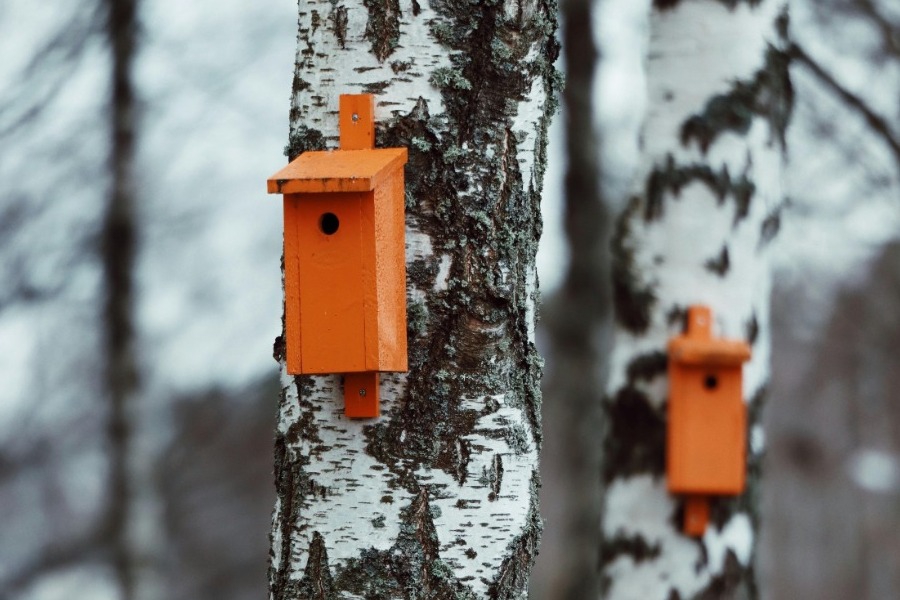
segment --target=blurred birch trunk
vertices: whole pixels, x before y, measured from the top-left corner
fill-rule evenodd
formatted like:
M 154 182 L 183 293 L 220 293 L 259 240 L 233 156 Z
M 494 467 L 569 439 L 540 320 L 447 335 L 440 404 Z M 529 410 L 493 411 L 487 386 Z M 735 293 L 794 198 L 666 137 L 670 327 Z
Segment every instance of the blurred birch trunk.
M 782 1 L 656 0 L 651 17 L 647 67 L 648 113 L 642 136 L 642 153 L 635 193 L 617 222 L 613 238 L 613 279 L 617 324 L 604 412 L 604 514 L 601 556 L 604 598 L 658 600 L 697 598 L 757 598 L 754 575 L 759 515 L 760 464 L 765 440 L 759 418 L 769 376 L 769 310 L 770 276 L 767 254 L 769 242 L 777 232 L 783 200 L 781 185 L 785 131 L 793 102 L 784 48 L 787 22 Z M 709 304 L 715 313 L 714 334 L 745 339 L 753 345 L 753 359 L 744 367 L 744 396 L 749 408 L 748 490 L 740 497 L 713 500 L 711 522 L 702 540 L 681 534 L 682 499 L 668 495 L 665 482 L 666 340 L 681 331 L 686 308 L 695 303 Z
M 537 290 L 535 254 L 541 229 L 539 208 L 548 124 L 556 106 L 556 7 L 551 0 L 495 2 L 392 0 L 316 0 L 300 3 L 298 45 L 290 117 L 289 158 L 309 149 L 337 147 L 337 99 L 340 93 L 376 93 L 377 146 L 407 146 L 410 160 L 406 168 L 409 373 L 381 375 L 382 416 L 377 420 L 346 420 L 339 376 L 293 377 L 283 374 L 275 457 L 276 500 L 271 538 L 270 597 L 276 600 L 303 598 L 523 598 L 542 529 L 537 506 L 541 362 L 533 346 Z M 274 351 L 284 370 L 283 338 L 277 339 Z

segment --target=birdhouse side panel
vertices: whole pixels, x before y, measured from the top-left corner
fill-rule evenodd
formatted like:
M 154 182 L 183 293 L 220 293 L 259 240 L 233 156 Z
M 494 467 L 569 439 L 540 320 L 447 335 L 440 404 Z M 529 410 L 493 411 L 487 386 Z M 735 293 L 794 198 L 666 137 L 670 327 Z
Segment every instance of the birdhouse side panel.
M 367 193 L 314 193 L 299 195 L 297 220 L 300 327 L 302 372 L 308 374 L 343 373 L 366 370 L 364 296 L 361 289 L 364 276 L 362 244 L 362 207 Z
M 378 226 L 376 214 L 376 191 L 364 193 L 364 199 L 361 204 L 361 225 L 360 234 L 361 244 L 362 276 L 359 288 L 359 293 L 362 297 L 364 316 L 364 358 L 365 370 L 373 372 L 381 370 L 379 360 L 379 348 L 381 341 L 381 333 L 379 328 L 378 315 L 381 308 L 378 302 L 377 288 L 378 284 L 376 231 Z
M 668 419 L 668 485 L 671 492 L 695 494 L 739 494 L 743 492 L 745 480 L 746 440 L 746 408 L 742 399 L 740 367 L 714 368 L 674 363 L 670 365 L 670 389 Z
M 375 216 L 378 226 L 375 230 L 377 254 L 376 266 L 377 278 L 379 346 L 378 351 L 379 371 L 404 371 L 408 370 L 407 351 L 405 226 L 404 172 L 402 167 L 393 172 L 375 191 Z

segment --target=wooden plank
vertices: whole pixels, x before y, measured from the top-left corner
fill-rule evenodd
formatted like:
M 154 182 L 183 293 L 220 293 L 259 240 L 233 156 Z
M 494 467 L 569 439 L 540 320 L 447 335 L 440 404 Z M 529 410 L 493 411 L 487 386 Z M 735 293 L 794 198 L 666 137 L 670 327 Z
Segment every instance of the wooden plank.
M 395 170 L 407 162 L 408 154 L 406 148 L 387 148 L 387 149 L 323 151 L 306 152 L 266 180 L 268 193 L 364 192 L 372 190 Z
M 339 119 L 340 149 L 346 150 L 374 149 L 375 136 L 374 117 L 374 96 L 370 94 L 360 94 L 356 95 L 342 94 L 339 100 Z
M 289 374 L 299 374 L 303 373 L 301 354 L 302 341 L 301 337 L 300 316 L 299 247 L 298 231 L 299 223 L 299 215 L 298 208 L 300 200 L 297 195 L 284 195 L 284 271 L 286 359 L 287 370 Z
M 366 370 L 364 355 L 364 312 L 362 283 L 361 206 L 368 194 L 307 194 L 299 201 L 299 268 L 303 366 L 304 373 L 342 373 Z
M 345 373 L 344 382 L 345 416 L 352 418 L 376 418 L 380 416 L 380 396 L 379 373 L 375 372 Z

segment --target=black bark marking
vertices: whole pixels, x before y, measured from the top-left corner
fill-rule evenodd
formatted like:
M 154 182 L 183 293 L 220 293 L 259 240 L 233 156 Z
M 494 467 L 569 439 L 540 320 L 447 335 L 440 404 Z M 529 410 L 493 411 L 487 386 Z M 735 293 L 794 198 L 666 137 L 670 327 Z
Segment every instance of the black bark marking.
M 363 87 L 363 92 L 369 94 L 379 96 L 391 85 L 391 81 L 386 80 L 384 81 L 379 81 L 366 83 Z
M 399 42 L 400 24 L 400 11 L 399 0 L 363 0 L 368 12 L 368 18 L 364 36 L 371 42 L 371 51 L 381 63 L 394 52 Z
M 681 0 L 653 0 L 653 7 L 658 10 L 662 11 L 674 9 L 680 4 Z M 758 6 L 763 0 L 716 0 L 733 10 L 735 8 L 740 4 L 744 3 L 752 7 Z
M 693 596 L 691 600 L 753 600 L 759 597 L 754 568 L 753 564 L 745 566 L 740 563 L 732 550 L 727 549 L 722 573 L 714 576 L 705 588 Z
M 630 222 L 640 207 L 640 199 L 635 197 L 630 202 L 628 207 L 618 219 L 611 241 L 613 303 L 617 322 L 628 331 L 639 334 L 645 332 L 650 325 L 651 313 L 656 297 L 651 287 L 643 285 L 639 276 L 640 269 L 635 262 L 634 250 L 630 244 Z
M 667 324 L 671 327 L 678 327 L 682 332 L 686 332 L 688 311 L 686 307 L 674 305 L 667 311 L 666 318 Z
M 759 323 L 755 311 L 751 315 L 751 316 L 746 325 L 746 337 L 748 342 L 751 346 L 754 345 L 758 337 L 759 331 Z
M 429 502 L 429 491 L 423 487 L 418 492 L 410 505 L 401 511 L 401 525 L 397 540 L 388 551 L 364 550 L 359 557 L 349 560 L 345 565 L 337 567 L 337 573 L 334 579 L 336 592 L 348 592 L 364 598 L 380 599 L 385 598 L 400 598 L 414 600 L 476 600 L 472 590 L 452 575 L 453 569 L 439 558 L 440 543 L 433 521 L 433 510 Z
M 734 199 L 736 206 L 735 225 L 748 215 L 751 199 L 755 191 L 755 185 L 745 174 L 733 179 L 725 165 L 719 172 L 704 164 L 696 164 L 681 166 L 676 165 L 673 156 L 669 154 L 664 165 L 653 170 L 647 180 L 645 194 L 644 219 L 648 222 L 661 218 L 664 213 L 664 200 L 667 193 L 679 196 L 683 188 L 694 182 L 702 182 L 714 193 L 720 205 L 730 196 Z
M 436 277 L 439 271 L 439 261 L 437 257 L 432 256 L 413 261 L 407 265 L 407 275 L 408 285 L 415 287 L 421 290 L 431 290 L 434 286 Z
M 335 4 L 328 18 L 331 25 L 331 30 L 340 48 L 345 49 L 346 38 L 348 26 L 348 10 L 345 6 Z
M 614 398 L 608 400 L 603 403 L 604 420 L 609 429 L 603 437 L 604 442 L 603 481 L 608 484 L 614 479 L 639 474 L 650 474 L 654 476 L 662 476 L 665 471 L 666 424 L 664 413 L 654 409 L 649 400 L 643 393 L 631 386 L 626 386 L 619 391 Z
M 696 141 L 704 155 L 719 135 L 727 131 L 732 131 L 742 135 L 749 131 L 754 117 L 761 117 L 769 122 L 772 137 L 778 140 L 782 148 L 786 147 L 785 137 L 793 107 L 794 98 L 788 70 L 790 59 L 786 53 L 770 45 L 767 50 L 764 65 L 750 81 L 736 81 L 728 93 L 712 97 L 700 113 L 692 116 L 681 126 L 681 143 L 686 146 L 692 140 Z
M 490 489 L 488 496 L 489 501 L 496 501 L 500 496 L 502 484 L 503 472 L 503 464 L 501 454 L 494 454 L 491 464 L 490 469 L 486 474 L 487 483 Z
M 730 259 L 727 245 L 723 245 L 719 255 L 714 258 L 708 259 L 704 264 L 705 268 L 723 278 L 727 273 L 730 267 Z
M 333 578 L 329 566 L 327 551 L 323 537 L 316 530 L 309 545 L 307 564 L 305 568 L 303 577 L 298 586 L 299 594 L 295 597 L 312 600 L 337 600 L 338 596 L 335 591 Z
M 298 125 L 290 134 L 288 143 L 283 152 L 290 162 L 304 152 L 312 150 L 324 150 L 326 146 L 325 136 L 319 130 L 302 125 Z M 297 109 L 292 108 L 292 113 Z
M 601 567 L 608 565 L 618 558 L 624 556 L 629 557 L 637 564 L 658 557 L 662 551 L 659 544 L 649 544 L 645 538 L 639 535 L 628 536 L 618 534 L 611 538 L 602 538 L 601 543 L 601 553 L 600 557 Z
M 780 229 L 781 221 L 781 208 L 772 211 L 762 222 L 760 230 L 760 238 L 758 247 L 761 248 L 769 244 L 777 235 Z
M 278 335 L 275 339 L 273 343 L 273 357 L 276 362 L 280 362 L 285 359 L 286 353 L 286 346 L 285 339 L 283 335 Z
M 274 600 L 286 600 L 292 596 L 293 584 L 290 579 L 291 559 L 291 528 L 298 514 L 298 505 L 299 501 L 296 480 L 300 477 L 289 458 L 284 438 L 279 436 L 276 440 L 274 461 L 276 493 L 281 500 L 281 507 L 282 515 L 279 521 L 281 545 L 280 550 L 280 560 L 278 564 L 274 564 L 274 554 L 270 555 L 269 573 L 270 591 Z M 274 541 L 274 535 L 269 537 Z
M 627 380 L 630 386 L 639 381 L 650 381 L 656 377 L 665 374 L 668 366 L 668 357 L 666 353 L 661 351 L 655 351 L 636 356 L 629 364 L 626 370 Z

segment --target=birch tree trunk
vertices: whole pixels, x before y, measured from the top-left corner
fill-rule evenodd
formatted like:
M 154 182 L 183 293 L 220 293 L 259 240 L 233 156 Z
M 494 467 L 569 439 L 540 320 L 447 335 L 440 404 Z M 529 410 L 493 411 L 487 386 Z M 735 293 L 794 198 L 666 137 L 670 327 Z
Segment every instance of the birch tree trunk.
M 792 94 L 783 47 L 787 21 L 781 0 L 656 0 L 651 17 L 648 70 L 648 112 L 643 135 L 637 190 L 617 222 L 613 240 L 613 279 L 617 324 L 607 397 L 604 403 L 604 518 L 600 560 L 606 599 L 755 598 L 754 559 L 759 520 L 758 491 L 764 437 L 759 418 L 769 375 L 769 305 L 770 277 L 766 246 L 777 232 L 783 200 L 780 175 L 784 152 L 784 136 L 792 105 Z M 749 414 L 748 487 L 743 496 L 713 498 L 710 524 L 701 540 L 681 534 L 682 499 L 667 494 L 665 478 L 666 401 L 666 340 L 681 332 L 687 306 L 703 302 L 714 309 L 716 335 L 746 339 L 753 347 L 753 360 L 744 367 L 743 391 Z
M 409 374 L 381 374 L 382 416 L 377 420 L 346 420 L 339 376 L 292 377 L 285 374 L 283 336 L 276 341 L 275 353 L 282 366 L 282 390 L 275 450 L 276 503 L 271 537 L 270 598 L 281 600 L 300 598 L 523 598 L 542 528 L 537 505 L 541 362 L 533 346 L 537 290 L 535 254 L 541 227 L 539 208 L 548 122 L 555 109 L 556 8 L 552 0 L 489 1 L 435 0 L 313 0 L 300 2 L 298 46 L 291 107 L 289 157 L 306 150 L 337 146 L 339 93 L 376 93 L 376 146 L 408 146 L 410 159 L 406 168 Z

